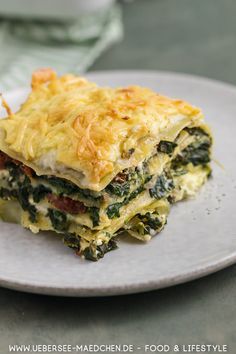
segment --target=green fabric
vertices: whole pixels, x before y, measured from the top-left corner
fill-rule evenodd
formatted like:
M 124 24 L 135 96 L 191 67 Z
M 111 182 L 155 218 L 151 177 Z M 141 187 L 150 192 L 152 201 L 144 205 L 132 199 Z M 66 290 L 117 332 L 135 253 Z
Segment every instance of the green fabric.
M 4 20 L 0 21 L 0 45 L 1 49 L 0 58 L 0 91 L 3 92 L 10 89 L 28 84 L 32 71 L 38 68 L 45 67 L 53 67 L 59 74 L 67 72 L 82 73 L 87 70 L 101 53 L 105 49 L 114 42 L 122 38 L 122 24 L 120 7 L 116 5 L 104 11 L 86 15 L 71 23 L 49 22 L 36 21 Z

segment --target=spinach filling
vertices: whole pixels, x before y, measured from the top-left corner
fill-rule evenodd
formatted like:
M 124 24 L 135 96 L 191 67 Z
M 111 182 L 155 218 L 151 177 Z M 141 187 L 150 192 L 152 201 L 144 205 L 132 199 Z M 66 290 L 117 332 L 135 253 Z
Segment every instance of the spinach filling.
M 114 195 L 120 197 L 128 196 L 131 192 L 132 189 L 135 188 L 139 187 L 145 183 L 149 174 L 148 165 L 147 161 L 144 161 L 144 162 L 141 167 L 138 167 L 126 169 L 119 173 L 108 185 L 105 189 L 105 191 L 112 195 Z
M 69 228 L 68 227 L 67 217 L 65 213 L 55 209 L 48 208 L 48 211 L 47 216 L 49 217 L 53 227 L 54 227 L 55 230 L 61 231 L 65 231 Z
M 174 151 L 177 146 L 178 145 L 174 142 L 163 140 L 158 144 L 157 150 L 160 152 L 168 154 L 170 156 L 172 155 Z
M 32 193 L 33 189 L 29 177 L 25 175 L 21 169 L 17 165 L 9 161 L 5 163 L 10 175 L 8 182 L 11 189 L 0 188 L 0 195 L 2 199 L 17 199 L 23 210 L 28 212 L 30 221 L 34 223 L 37 221 L 37 211 L 36 207 L 29 202 L 29 198 Z
M 121 197 L 126 196 L 130 191 L 130 182 L 120 183 L 116 182 L 112 182 L 106 187 L 106 191 L 110 194 L 117 195 L 115 196 Z
M 200 128 L 184 128 L 189 134 L 194 136 L 195 138 L 194 142 L 188 145 L 184 150 L 180 152 L 172 162 L 172 168 L 177 169 L 182 166 L 189 164 L 187 163 L 191 163 L 195 166 L 201 165 L 205 165 L 210 162 L 210 149 L 212 142 L 210 136 Z
M 5 199 L 3 200 L 17 199 L 23 210 L 28 211 L 30 221 L 34 223 L 37 222 L 37 210 L 35 205 L 31 204 L 29 200 L 31 196 L 35 203 L 39 203 L 43 199 L 52 192 L 51 188 L 42 184 L 37 185 L 36 187 L 32 186 L 30 178 L 25 174 L 20 165 L 10 161 L 7 161 L 5 166 L 8 171 L 10 176 L 8 180 L 9 189 L 4 187 L 0 187 L 0 198 Z M 80 193 L 81 189 L 72 183 L 55 177 L 40 176 L 43 180 L 47 180 L 48 184 L 58 188 L 58 194 L 61 196 L 65 194 L 69 194 Z M 68 225 L 66 213 L 56 209 L 49 208 L 47 214 L 54 228 L 59 231 L 63 231 L 67 229 Z M 99 225 L 99 208 L 95 207 L 89 207 L 88 210 L 94 227 Z M 89 195 L 90 191 L 88 190 L 83 190 L 84 195 Z M 38 178 L 35 174 L 34 179 Z M 95 197 L 99 199 L 99 196 Z
M 125 206 L 125 204 L 121 202 L 119 203 L 115 203 L 108 206 L 106 210 L 107 215 L 109 219 L 114 219 L 112 218 L 120 217 L 120 209 L 124 204 Z
M 150 235 L 150 234 L 152 230 L 157 232 L 160 231 L 166 222 L 166 218 L 162 218 L 157 211 L 156 211 L 152 213 L 148 212 L 147 213 L 143 215 L 139 214 L 135 217 L 137 219 L 135 225 L 132 229 L 133 231 L 137 232 L 141 235 Z
M 161 175 L 157 177 L 156 181 L 153 187 L 148 190 L 151 197 L 156 199 L 167 198 L 169 194 L 174 187 L 173 176 L 179 175 L 187 173 L 187 170 L 183 167 L 191 162 L 194 166 L 201 165 L 206 165 L 210 160 L 210 155 L 211 139 L 207 133 L 200 128 L 184 128 L 190 135 L 194 135 L 195 139 L 193 143 L 188 146 L 176 156 L 170 165 L 170 171 L 164 171 Z M 116 178 L 106 187 L 106 191 L 120 197 L 125 196 L 123 201 L 111 204 L 107 207 L 106 212 L 109 218 L 112 219 L 120 216 L 120 208 L 126 205 L 145 189 L 145 184 L 154 177 L 148 174 L 148 161 L 145 161 L 141 170 L 137 168 L 133 170 L 128 169 L 122 172 L 122 179 L 118 180 Z M 177 146 L 177 143 L 163 140 L 157 145 L 157 150 L 160 152 L 165 153 L 171 156 Z M 139 186 L 130 193 L 131 184 L 134 183 Z M 123 176 L 124 172 L 127 177 Z
M 90 207 L 89 209 L 90 217 L 93 223 L 93 227 L 95 227 L 99 225 L 100 218 L 99 213 L 99 208 L 95 207 Z
M 77 195 L 86 199 L 97 200 L 102 200 L 103 198 L 102 194 L 101 193 L 92 191 L 88 189 L 82 189 L 73 183 L 64 179 L 52 176 L 41 176 L 38 178 L 40 178 L 46 181 L 52 186 L 56 187 L 58 195 L 62 196 L 65 195 L 71 196 L 72 195 Z
M 114 238 L 110 239 L 107 243 L 103 243 L 102 245 L 97 246 L 95 243 L 91 242 L 91 244 L 83 250 L 81 250 L 80 243 L 81 239 L 80 237 L 75 235 L 76 234 L 65 233 L 63 239 L 64 244 L 73 249 L 79 254 L 83 255 L 85 259 L 93 261 L 97 261 L 99 259 L 104 257 L 105 253 L 106 253 L 117 248 L 117 244 Z
M 80 248 L 80 240 L 81 240 L 80 236 L 78 236 L 74 234 L 65 232 L 63 236 L 63 240 L 64 244 L 71 248 L 77 250 L 77 252 Z
M 166 215 L 162 215 L 156 210 L 155 210 L 151 212 L 146 212 L 146 214 L 136 214 L 125 226 L 124 230 L 125 230 L 132 235 L 144 241 L 148 239 L 144 236 L 149 236 L 148 238 L 161 231 L 161 230 L 164 226 L 166 223 Z
M 170 191 L 174 188 L 174 184 L 173 180 L 171 176 L 166 173 L 168 172 L 162 172 L 164 173 L 159 176 L 158 176 L 154 186 L 150 189 L 149 188 L 149 193 L 152 198 L 159 199 L 166 197 Z
M 131 200 L 135 198 L 145 189 L 144 185 L 152 178 L 152 176 L 147 176 L 144 181 L 143 184 L 143 185 L 141 185 L 132 192 L 131 192 L 129 196 L 128 196 L 121 202 L 116 203 L 112 204 L 107 207 L 106 211 L 108 218 L 112 219 L 118 217 L 120 217 L 120 208 L 123 206 L 127 205 Z
M 149 212 L 144 215 L 139 215 L 140 220 L 142 221 L 144 225 L 147 225 L 150 229 L 157 230 L 163 225 L 162 221 L 161 221 L 158 213 L 151 213 Z
M 106 191 L 111 194 L 114 194 L 120 197 L 125 197 L 122 201 L 115 203 L 109 205 L 106 210 L 107 216 L 111 219 L 115 218 L 120 216 L 120 208 L 125 205 L 127 205 L 130 201 L 138 196 L 145 189 L 144 186 L 153 176 L 149 175 L 148 162 L 145 160 L 141 167 L 137 167 L 132 169 L 127 169 L 122 172 L 116 176 L 114 180 L 106 187 Z M 131 192 L 131 187 L 135 188 Z
M 36 207 L 29 202 L 29 197 L 32 192 L 32 186 L 27 182 L 22 183 L 24 184 L 19 185 L 19 187 L 17 191 L 17 198 L 23 210 L 27 211 L 29 213 L 29 217 L 30 221 L 34 223 L 35 222 L 37 221 L 37 211 Z
M 35 203 L 39 203 L 41 200 L 45 198 L 47 194 L 51 193 L 51 189 L 41 184 L 37 186 L 32 190 L 33 199 Z
M 99 259 L 103 258 L 106 253 L 117 248 L 117 244 L 115 240 L 113 239 L 111 239 L 107 242 L 109 243 L 103 243 L 102 245 L 98 246 L 92 244 L 88 247 L 83 250 L 82 253 L 86 260 L 96 261 Z
M 2 187 L 0 189 L 0 198 L 4 200 L 9 200 L 13 197 L 12 192 L 12 191 L 6 188 Z M 14 191 L 14 197 L 15 199 L 17 195 L 15 193 L 15 189 Z

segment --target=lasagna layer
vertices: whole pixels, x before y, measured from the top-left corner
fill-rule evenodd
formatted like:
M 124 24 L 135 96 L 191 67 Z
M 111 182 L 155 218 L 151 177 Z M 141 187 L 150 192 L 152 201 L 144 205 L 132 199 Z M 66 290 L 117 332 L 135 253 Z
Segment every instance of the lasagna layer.
M 100 87 L 80 77 L 69 75 L 59 77 L 50 69 L 34 72 L 32 79 L 32 90 L 25 102 L 17 112 L 13 113 L 4 101 L 8 116 L 0 121 L 0 210 L 3 220 L 18 222 L 35 233 L 41 230 L 52 230 L 61 235 L 65 243 L 87 259 L 96 260 L 115 247 L 117 238 L 124 233 L 145 242 L 162 230 L 166 223 L 170 205 L 175 202 L 194 195 L 210 174 L 210 163 L 212 139 L 209 128 L 205 125 L 201 111 L 182 100 L 171 99 L 158 94 L 149 89 L 136 86 L 121 88 Z
M 32 79 L 32 91 L 26 101 L 17 112 L 13 114 L 8 107 L 9 116 L 0 122 L 0 150 L 15 159 L 32 168 L 39 175 L 49 175 L 67 179 L 83 189 L 89 189 L 93 191 L 102 191 L 113 179 L 120 172 L 127 168 L 135 167 L 151 156 L 157 144 L 162 140 L 174 140 L 181 130 L 185 127 L 200 126 L 203 118 L 200 110 L 181 100 L 171 99 L 158 94 L 147 88 L 132 86 L 121 88 L 100 87 L 80 77 L 69 75 L 59 77 L 50 69 L 34 72 Z
M 97 192 L 87 189 L 82 189 L 70 181 L 50 175 L 37 175 L 34 170 L 17 160 L 13 159 L 4 153 L 1 153 L 0 190 L 0 196 L 3 202 L 2 208 L 6 219 L 13 217 L 8 215 L 10 210 L 12 215 L 12 202 L 16 206 L 21 218 L 17 221 L 34 232 L 41 230 L 52 230 L 62 234 L 65 244 L 75 249 L 80 254 L 91 260 L 96 260 L 102 257 L 108 251 L 116 247 L 116 240 L 119 235 L 125 232 L 142 241 L 147 241 L 157 233 L 161 231 L 166 223 L 170 205 L 189 196 L 193 196 L 211 173 L 209 165 L 212 140 L 207 129 L 203 126 L 194 128 L 184 128 L 178 135 L 174 141 L 161 140 L 156 146 L 151 156 L 134 168 L 128 168 L 118 173 L 116 177 L 101 191 Z

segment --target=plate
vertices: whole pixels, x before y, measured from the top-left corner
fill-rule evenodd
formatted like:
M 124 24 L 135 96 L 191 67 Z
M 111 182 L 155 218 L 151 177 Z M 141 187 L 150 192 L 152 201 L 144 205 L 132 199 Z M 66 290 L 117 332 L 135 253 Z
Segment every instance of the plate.
M 201 190 L 196 199 L 178 203 L 173 206 L 165 229 L 148 243 L 145 244 L 125 238 L 119 242 L 119 249 L 109 253 L 101 260 L 95 263 L 84 260 L 75 255 L 72 250 L 64 246 L 58 236 L 53 233 L 40 233 L 35 235 L 17 225 L 0 223 L 0 286 L 36 293 L 66 296 L 99 296 L 124 294 L 141 292 L 165 287 L 195 279 L 224 268 L 236 262 L 236 219 L 234 214 L 236 195 L 236 150 L 235 146 L 236 122 L 236 88 L 230 85 L 207 79 L 187 75 L 164 72 L 128 71 L 89 72 L 88 78 L 102 85 L 120 86 L 134 84 L 150 87 L 157 92 L 170 96 L 187 100 L 203 109 L 207 122 L 211 125 L 215 139 L 214 152 L 213 176 Z M 6 100 L 15 108 L 24 100 L 27 90 L 20 89 L 5 95 Z

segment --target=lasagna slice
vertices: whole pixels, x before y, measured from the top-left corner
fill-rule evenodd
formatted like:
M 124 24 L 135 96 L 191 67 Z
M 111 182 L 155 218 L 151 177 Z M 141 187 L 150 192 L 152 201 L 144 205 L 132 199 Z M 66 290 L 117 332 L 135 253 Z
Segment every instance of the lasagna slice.
M 41 230 L 52 230 L 62 235 L 65 244 L 87 259 L 97 260 L 116 247 L 117 236 L 125 232 L 142 241 L 147 241 L 163 229 L 171 204 L 195 194 L 211 173 L 210 162 L 212 139 L 209 128 L 205 125 L 201 111 L 182 100 L 171 99 L 158 94 L 147 88 L 136 86 L 117 88 L 100 87 L 80 77 L 69 75 L 58 77 L 50 68 L 34 72 L 32 79 L 32 90 L 26 101 L 16 113 L 12 112 L 4 101 L 8 116 L 0 121 L 0 193 L 2 218 L 6 220 L 14 220 L 35 233 Z

